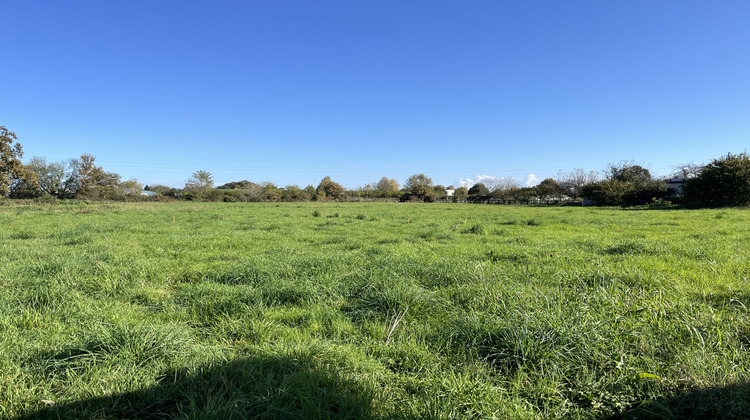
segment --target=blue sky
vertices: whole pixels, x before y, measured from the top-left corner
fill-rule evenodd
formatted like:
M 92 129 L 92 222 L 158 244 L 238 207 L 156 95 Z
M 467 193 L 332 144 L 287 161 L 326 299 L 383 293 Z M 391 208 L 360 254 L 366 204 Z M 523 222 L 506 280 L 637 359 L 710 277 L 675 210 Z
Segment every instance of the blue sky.
M 539 180 L 575 168 L 598 171 L 611 162 L 634 160 L 662 176 L 684 162 L 704 163 L 723 154 L 745 152 L 750 139 L 750 1 L 443 1 L 439 0 L 245 1 L 9 1 L 2 4 L 0 124 L 16 132 L 28 158 L 39 155 L 56 162 L 90 152 L 105 169 L 148 184 L 179 186 L 197 169 L 210 171 L 218 184 L 245 179 L 297 185 L 317 184 L 326 174 L 350 189 L 387 176 L 402 182 L 413 173 L 426 173 L 437 184 L 450 185 L 482 175 L 524 178 L 533 173 Z

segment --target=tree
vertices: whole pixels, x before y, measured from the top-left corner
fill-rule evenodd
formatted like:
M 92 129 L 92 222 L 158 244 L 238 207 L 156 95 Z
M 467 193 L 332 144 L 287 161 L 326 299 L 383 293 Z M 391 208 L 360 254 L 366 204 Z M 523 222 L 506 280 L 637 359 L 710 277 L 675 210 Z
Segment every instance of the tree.
M 598 176 L 596 171 L 587 172 L 581 168 L 577 168 L 568 173 L 558 172 L 556 181 L 564 190 L 566 195 L 570 197 L 572 200 L 576 200 L 581 197 L 582 189 L 586 185 L 597 181 Z
M 36 174 L 23 165 L 20 160 L 23 156 L 23 149 L 20 143 L 18 143 L 16 133 L 9 131 L 5 126 L 0 126 L 0 197 L 7 196 L 11 191 L 12 187 L 16 186 L 20 183 L 24 183 L 34 189 L 38 188 Z
M 559 200 L 563 194 L 563 190 L 554 179 L 550 178 L 546 178 L 539 184 L 533 187 L 536 194 L 538 200 L 546 202 L 552 199 Z
M 296 185 L 287 185 L 282 191 L 282 201 L 308 201 L 312 198 L 307 192 Z
M 387 177 L 383 177 L 376 183 L 375 189 L 384 193 L 389 193 L 398 192 L 400 188 L 398 182 L 394 179 L 388 179 Z
M 63 190 L 66 177 L 66 166 L 64 162 L 54 163 L 47 163 L 46 159 L 39 157 L 33 157 L 26 166 L 31 171 L 35 173 L 37 178 L 39 191 L 54 196 L 59 196 Z
M 212 174 L 206 171 L 202 170 L 198 170 L 192 174 L 191 178 L 188 179 L 185 184 L 185 190 L 194 191 L 201 191 L 212 188 L 214 184 L 213 178 Z
M 102 167 L 95 165 L 95 157 L 89 154 L 84 154 L 77 163 L 71 176 L 70 179 L 75 179 L 77 184 L 76 197 L 90 199 L 109 199 L 120 198 L 122 192 L 119 188 L 120 182 L 120 175 L 110 172 L 105 172 Z
M 305 192 L 307 196 L 309 196 L 311 200 L 315 198 L 316 192 L 316 191 L 315 187 L 311 185 L 307 185 L 304 189 L 303 191 Z
M 468 191 L 467 187 L 463 186 L 459 187 L 454 190 L 454 197 L 458 200 L 462 200 L 468 196 Z
M 150 186 L 149 186 L 148 190 L 156 193 L 162 195 L 166 195 L 172 190 L 175 188 L 171 188 L 167 186 L 161 185 L 152 185 Z
M 243 181 L 231 182 L 227 183 L 217 187 L 217 189 L 230 189 L 247 190 L 251 190 L 259 187 L 258 185 L 250 181 L 246 180 L 241 180 Z
M 469 188 L 468 191 L 468 195 L 474 197 L 484 197 L 489 196 L 490 192 L 489 188 L 483 183 L 478 183 Z
M 263 181 L 260 185 L 262 193 L 262 200 L 267 201 L 275 202 L 281 199 L 282 193 L 280 189 L 276 185 L 271 182 Z
M 330 176 L 325 176 L 316 189 L 316 193 L 317 199 L 339 200 L 345 197 L 346 191 L 343 186 L 331 180 Z
M 447 194 L 447 190 L 445 186 L 441 185 L 437 185 L 433 187 L 433 189 L 437 197 L 440 198 L 445 197 Z
M 501 178 L 497 178 L 496 185 L 494 188 L 490 188 L 490 190 L 498 190 L 507 191 L 517 189 L 521 186 L 520 185 L 519 180 L 513 177 L 505 177 Z
M 702 168 L 697 176 L 684 181 L 683 190 L 683 196 L 686 203 L 691 206 L 704 207 L 750 206 L 750 157 L 746 152 L 736 155 L 730 154 L 714 160 Z
M 414 197 L 422 200 L 426 202 L 433 202 L 438 197 L 433 188 L 432 179 L 421 173 L 412 175 L 407 179 L 404 185 L 405 194 L 405 198 Z
M 363 186 L 357 189 L 350 192 L 353 196 L 367 199 L 373 196 L 373 192 L 375 196 L 377 196 L 382 193 L 374 188 L 373 184 L 368 183 Z
M 129 195 L 140 195 L 143 188 L 142 184 L 138 182 L 136 178 L 132 178 L 128 180 L 121 183 L 120 187 L 124 194 Z
M 631 161 L 624 161 L 617 164 L 610 164 L 607 169 L 605 177 L 609 180 L 615 180 L 628 183 L 637 184 L 642 184 L 651 181 L 651 175 L 649 170 Z
M 674 168 L 674 172 L 669 176 L 672 178 L 688 179 L 695 178 L 699 176 L 704 167 L 705 166 L 695 164 L 691 162 L 691 163 L 680 165 Z
M 192 175 L 185 183 L 183 194 L 185 198 L 191 200 L 195 199 L 212 201 L 212 198 L 217 198 L 218 196 L 214 197 L 212 193 L 214 182 L 212 173 L 202 170 L 198 170 L 192 174 Z
M 665 183 L 651 178 L 650 172 L 641 166 L 630 162 L 622 162 L 618 164 L 610 164 L 605 171 L 606 180 L 586 184 L 582 190 L 582 195 L 591 199 L 599 205 L 616 206 L 628 206 L 648 204 L 654 200 L 666 198 L 667 190 Z

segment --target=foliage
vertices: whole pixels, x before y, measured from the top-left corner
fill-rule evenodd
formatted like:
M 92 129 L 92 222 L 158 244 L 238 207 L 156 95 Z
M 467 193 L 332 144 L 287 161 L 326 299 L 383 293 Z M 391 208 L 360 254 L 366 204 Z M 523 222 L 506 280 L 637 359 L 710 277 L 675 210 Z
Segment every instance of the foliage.
M 541 202 L 546 202 L 550 200 L 560 200 L 565 193 L 565 189 L 560 186 L 554 179 L 550 178 L 546 178 L 533 188 L 538 201 Z
M 683 194 L 685 202 L 689 205 L 697 207 L 729 207 L 750 206 L 750 157 L 746 152 L 736 155 L 730 154 L 714 160 L 703 167 L 695 177 L 686 179 L 683 186 Z
M 648 204 L 658 199 L 665 199 L 668 194 L 667 188 L 664 182 L 652 179 L 649 171 L 641 166 L 630 162 L 622 162 L 618 164 L 611 164 L 606 171 L 606 180 L 595 182 L 585 185 L 582 190 L 583 196 L 593 200 L 597 205 L 612 206 L 631 206 Z
M 129 195 L 140 195 L 143 189 L 143 185 L 135 178 L 131 178 L 130 180 L 124 181 L 119 185 L 124 194 Z
M 404 184 L 404 192 L 402 195 L 402 201 L 416 201 L 433 202 L 438 198 L 434 188 L 432 179 L 428 177 L 424 174 L 420 173 L 421 174 L 414 174 L 409 177 Z
M 383 177 L 376 183 L 375 189 L 384 193 L 395 193 L 399 191 L 400 187 L 398 183 L 395 179 L 388 179 L 387 177 Z
M 13 188 L 18 188 L 21 183 L 27 188 L 34 189 L 38 189 L 38 178 L 35 173 L 22 164 L 21 159 L 23 156 L 23 149 L 21 145 L 17 140 L 16 133 L 9 131 L 5 126 L 0 126 L 0 197 L 4 197 L 10 194 Z
M 243 181 L 231 182 L 227 183 L 217 187 L 217 189 L 230 189 L 247 190 L 251 190 L 259 187 L 259 185 L 250 181 L 246 180 L 241 180 Z
M 161 195 L 171 195 L 169 194 L 176 190 L 177 189 L 173 188 L 164 185 L 160 185 L 156 184 L 158 185 L 152 185 L 144 187 L 146 190 L 154 192 Z M 175 194 L 170 194 L 173 195 Z
M 198 170 L 192 174 L 191 178 L 188 179 L 185 184 L 185 190 L 194 191 L 201 191 L 212 188 L 214 183 L 212 174 L 206 171 L 202 170 Z
M 65 181 L 68 176 L 66 170 L 66 164 L 63 162 L 52 162 L 48 163 L 45 158 L 33 157 L 26 166 L 31 171 L 37 174 L 39 192 L 59 197 L 63 195 L 66 191 Z
M 482 183 L 477 183 L 472 186 L 472 187 L 468 189 L 468 195 L 471 196 L 480 196 L 482 197 L 487 196 L 490 194 L 490 190 Z
M 102 167 L 95 165 L 95 157 L 89 154 L 84 154 L 73 168 L 75 168 L 71 177 L 76 180 L 77 187 L 75 191 L 76 198 L 93 199 L 117 199 L 122 197 L 123 193 L 120 187 L 120 175 L 110 172 L 105 172 Z
M 316 189 L 316 198 L 319 200 L 334 200 L 334 201 L 343 199 L 346 193 L 346 191 L 343 186 L 331 180 L 331 179 L 328 175 L 322 179 L 320 183 Z
M 261 196 L 263 201 L 267 201 L 274 202 L 281 200 L 282 193 L 280 189 L 272 182 L 265 181 L 260 183 L 261 191 Z
M 186 180 L 183 192 L 183 198 L 190 200 L 218 201 L 216 200 L 223 195 L 219 192 L 215 192 L 213 187 L 214 183 L 213 176 L 210 172 L 203 170 L 199 170 L 194 172 L 190 178 Z
M 579 167 L 567 173 L 560 171 L 558 174 L 556 181 L 564 191 L 564 194 L 571 198 L 573 200 L 577 200 L 581 197 L 584 186 L 597 181 L 598 176 L 596 171 L 591 171 L 587 172 Z
M 312 200 L 314 196 L 309 194 L 306 190 L 302 189 L 296 185 L 287 185 L 282 191 L 282 201 L 308 201 Z

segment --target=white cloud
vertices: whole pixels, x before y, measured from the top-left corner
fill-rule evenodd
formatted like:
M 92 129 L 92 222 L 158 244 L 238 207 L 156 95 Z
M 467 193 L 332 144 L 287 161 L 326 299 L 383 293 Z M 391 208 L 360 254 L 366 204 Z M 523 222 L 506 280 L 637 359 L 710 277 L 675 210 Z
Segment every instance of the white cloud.
M 491 191 L 497 188 L 504 189 L 521 186 L 526 187 L 534 186 L 540 183 L 541 181 L 535 174 L 531 173 L 522 178 L 512 177 L 499 177 L 487 175 L 477 175 L 474 177 L 460 179 L 458 185 L 469 188 L 478 183 L 484 183 Z
M 478 183 L 482 183 L 486 184 L 496 182 L 494 181 L 500 178 L 487 175 L 478 175 L 472 179 L 473 178 L 463 178 L 459 180 L 459 185 L 469 188 Z
M 532 174 L 529 174 L 525 177 L 524 178 L 522 182 L 523 186 L 528 187 L 536 185 L 540 183 L 541 182 L 535 174 L 531 173 Z

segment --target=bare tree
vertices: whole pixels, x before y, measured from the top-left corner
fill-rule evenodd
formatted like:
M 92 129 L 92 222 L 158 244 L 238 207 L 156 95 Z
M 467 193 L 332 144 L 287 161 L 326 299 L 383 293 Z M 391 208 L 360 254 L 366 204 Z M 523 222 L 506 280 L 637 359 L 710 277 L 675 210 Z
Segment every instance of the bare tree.
M 508 191 L 514 189 L 520 188 L 520 183 L 518 179 L 513 177 L 503 177 L 498 179 L 498 186 L 493 190 L 497 190 Z
M 598 181 L 598 174 L 595 170 L 587 172 L 583 169 L 577 168 L 569 172 L 565 173 L 561 171 L 558 173 L 556 181 L 565 191 L 565 194 L 569 196 L 571 199 L 575 200 L 579 198 L 584 185 Z
M 691 162 L 686 164 L 677 166 L 673 168 L 673 172 L 670 176 L 670 178 L 674 178 L 689 179 L 695 178 L 699 176 L 704 168 L 704 166 L 695 164 Z

